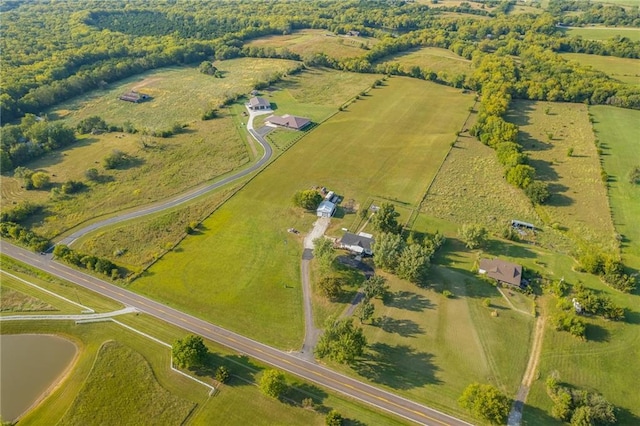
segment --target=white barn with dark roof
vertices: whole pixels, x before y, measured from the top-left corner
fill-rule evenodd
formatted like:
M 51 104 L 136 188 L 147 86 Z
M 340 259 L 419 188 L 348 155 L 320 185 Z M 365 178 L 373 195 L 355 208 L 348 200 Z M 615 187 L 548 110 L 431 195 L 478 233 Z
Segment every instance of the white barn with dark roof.
M 372 235 L 364 233 L 355 234 L 347 232 L 343 236 L 340 240 L 340 247 L 348 250 L 355 253 L 361 254 L 373 255 L 372 247 L 374 240 Z

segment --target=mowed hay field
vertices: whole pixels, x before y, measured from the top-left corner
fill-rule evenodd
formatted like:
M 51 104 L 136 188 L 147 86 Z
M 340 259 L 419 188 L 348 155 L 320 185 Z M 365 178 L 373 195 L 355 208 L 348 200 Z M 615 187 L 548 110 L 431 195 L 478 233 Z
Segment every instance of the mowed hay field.
M 585 39 L 596 40 L 607 40 L 617 36 L 626 37 L 633 41 L 640 41 L 640 28 L 624 27 L 572 27 L 570 28 L 564 28 L 563 31 L 569 36 L 579 36 Z
M 347 199 L 360 203 L 372 196 L 396 197 L 411 203 L 417 203 L 447 151 L 452 135 L 464 122 L 474 98 L 457 90 L 409 78 L 391 78 L 385 87 L 378 88 L 310 133 L 287 151 L 204 222 L 207 232 L 184 240 L 176 251 L 169 253 L 148 270 L 148 275 L 134 281 L 131 288 L 259 340 L 282 348 L 299 350 L 303 333 L 302 300 L 299 274 L 302 237 L 286 232 L 291 226 L 305 233 L 310 229 L 316 215 L 292 207 L 291 198 L 296 191 L 316 186 L 326 186 Z M 369 85 L 350 88 L 357 94 Z M 353 220 L 350 215 L 345 218 L 345 223 Z M 441 114 L 447 115 L 448 120 L 441 120 Z M 392 116 L 394 126 L 389 125 Z
M 548 183 L 551 195 L 548 201 L 538 209 L 548 226 L 557 222 L 559 228 L 565 230 L 574 240 L 600 246 L 608 250 L 614 250 L 617 245 L 605 185 L 602 181 L 600 170 L 600 161 L 586 105 L 580 104 L 515 101 L 507 118 L 520 127 L 519 140 L 524 152 L 529 155 L 529 164 L 534 167 L 538 178 Z M 568 149 L 573 149 L 572 155 L 568 156 Z
M 252 40 L 245 44 L 246 47 L 274 48 L 277 52 L 286 49 L 292 52 L 296 53 L 302 57 L 323 53 L 330 57 L 338 59 L 361 56 L 367 52 L 362 46 L 373 47 L 379 40 L 371 37 L 338 35 L 326 30 L 306 29 L 300 31 L 296 31 L 291 34 L 283 35 L 275 35 L 263 37 Z
M 96 115 L 101 117 L 109 124 L 122 125 L 129 120 L 137 129 L 167 129 L 177 122 L 182 124 L 200 120 L 202 113 L 218 106 L 228 97 L 249 92 L 257 82 L 268 80 L 276 73 L 284 73 L 300 64 L 293 61 L 274 59 L 239 58 L 225 61 L 216 61 L 215 66 L 222 72 L 223 78 L 216 78 L 199 72 L 197 67 L 170 67 L 152 71 L 124 80 L 101 91 L 95 91 L 59 105 L 48 112 L 50 117 L 61 118 L 73 125 L 82 119 Z M 119 96 L 132 90 L 149 95 L 153 99 L 137 104 L 119 100 Z
M 597 70 L 601 71 L 613 78 L 625 83 L 633 85 L 640 85 L 640 59 L 614 57 L 575 53 L 566 53 L 561 55 L 566 59 L 579 62 L 584 65 L 590 66 Z
M 594 128 L 603 150 L 602 162 L 605 170 L 610 177 L 608 192 L 616 231 L 623 236 L 621 246 L 624 259 L 627 264 L 635 269 L 640 271 L 640 227 L 637 222 L 640 217 L 640 185 L 634 185 L 629 180 L 629 174 L 634 167 L 640 167 L 640 111 L 624 109 L 607 106 L 593 106 L 588 108 L 594 119 Z
M 386 57 L 381 63 L 386 64 L 399 63 L 404 71 L 408 71 L 415 66 L 438 73 L 446 73 L 450 76 L 462 74 L 469 74 L 473 71 L 471 61 L 465 59 L 446 49 L 431 47 L 416 49 Z

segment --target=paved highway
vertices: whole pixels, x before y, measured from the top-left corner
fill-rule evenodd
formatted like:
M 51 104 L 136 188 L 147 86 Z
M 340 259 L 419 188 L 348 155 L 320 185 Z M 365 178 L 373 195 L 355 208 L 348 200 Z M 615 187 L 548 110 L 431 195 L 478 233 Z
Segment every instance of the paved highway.
M 317 384 L 361 401 L 416 423 L 435 426 L 448 425 L 461 426 L 470 424 L 425 406 L 343 375 L 321 366 L 227 330 L 127 290 L 76 270 L 52 260 L 51 255 L 36 254 L 1 240 L 0 251 L 4 254 L 124 304 L 225 346 L 231 349 Z
M 263 148 L 264 152 L 262 157 L 255 163 L 249 167 L 214 183 L 202 187 L 164 202 L 158 203 L 145 208 L 93 223 L 74 232 L 63 239 L 59 242 L 60 244 L 71 245 L 74 241 L 83 236 L 100 228 L 151 214 L 177 206 L 223 186 L 229 183 L 244 177 L 259 169 L 269 161 L 273 153 L 271 146 L 267 143 L 265 139 L 253 129 L 252 124 L 254 116 L 273 112 L 270 110 L 266 110 L 255 112 L 251 111 L 247 123 L 247 129 L 252 136 Z

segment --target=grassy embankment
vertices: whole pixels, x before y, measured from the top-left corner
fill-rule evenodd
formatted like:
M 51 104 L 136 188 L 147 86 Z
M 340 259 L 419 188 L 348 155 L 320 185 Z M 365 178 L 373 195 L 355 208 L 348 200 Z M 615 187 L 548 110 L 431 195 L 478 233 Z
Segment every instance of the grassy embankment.
M 76 195 L 52 201 L 48 191 L 25 191 L 18 180 L 4 176 L 0 177 L 3 205 L 10 207 L 14 202 L 27 201 L 45 204 L 44 213 L 33 218 L 31 225 L 36 232 L 52 237 L 95 218 L 165 199 L 248 165 L 252 156 L 243 133 L 238 132 L 236 122 L 227 110 L 222 110 L 220 118 L 208 121 L 199 120 L 202 112 L 216 105 L 228 95 L 248 92 L 256 81 L 294 66 L 296 62 L 264 59 L 239 59 L 217 63 L 225 78 L 219 79 L 199 73 L 196 68 L 180 67 L 157 70 L 125 80 L 104 91 L 95 91 L 59 106 L 49 112 L 49 117 L 60 118 L 71 126 L 87 116 L 99 115 L 111 124 L 121 125 L 128 120 L 138 129 L 168 129 L 176 122 L 190 124 L 184 133 L 165 139 L 135 134 L 112 133 L 80 136 L 78 143 L 59 151 L 53 152 L 27 165 L 30 169 L 46 171 L 52 178 L 52 184 L 55 188 L 70 179 L 84 181 L 89 186 Z M 123 151 L 133 158 L 128 166 L 117 170 L 104 170 L 101 160 L 115 149 Z M 118 95 L 134 88 L 152 96 L 152 100 L 139 104 L 128 103 L 117 99 Z M 90 168 L 98 169 L 101 176 L 100 182 L 88 182 L 83 173 Z
M 614 57 L 575 53 L 566 53 L 561 55 L 566 59 L 579 62 L 584 65 L 590 66 L 597 70 L 601 71 L 613 78 L 625 83 L 633 85 L 640 85 L 640 59 Z
M 212 371 L 219 365 L 226 365 L 232 373 L 230 381 L 219 388 L 215 397 L 207 397 L 208 389 L 169 370 L 170 349 L 113 323 L 100 323 L 76 325 L 71 322 L 57 321 L 53 322 L 12 322 L 3 324 L 3 333 L 38 333 L 57 334 L 71 339 L 78 345 L 80 352 L 71 372 L 55 390 L 22 420 L 20 424 L 41 424 L 43 419 L 54 423 L 61 419 L 64 424 L 87 424 L 87 415 L 91 416 L 90 424 L 100 417 L 102 424 L 131 423 L 176 424 L 186 420 L 188 424 L 208 424 L 222 421 L 226 424 L 239 425 L 250 423 L 320 425 L 324 423 L 324 412 L 335 408 L 353 423 L 363 422 L 367 424 L 398 425 L 399 421 L 292 377 L 286 377 L 291 388 L 284 403 L 262 396 L 255 383 L 265 366 L 231 352 L 211 342 L 206 342 L 211 352 L 208 362 L 209 368 L 200 371 L 202 380 L 211 381 Z M 85 290 L 33 270 L 4 257 L 3 264 L 6 270 L 42 287 L 81 302 L 99 311 L 117 309 L 115 303 Z M 184 331 L 143 314 L 117 317 L 119 321 L 166 342 L 171 342 L 185 335 Z M 59 309 L 58 313 L 78 313 L 78 308 L 30 286 L 30 298 L 43 302 L 47 301 Z M 301 408 L 301 399 L 311 397 L 316 404 L 316 412 Z M 7 301 L 2 292 L 2 306 Z
M 389 79 L 389 87 L 381 87 L 350 106 L 347 111 L 337 114 L 291 148 L 206 221 L 207 233 L 185 239 L 177 252 L 169 253 L 149 270 L 149 276 L 144 276 L 132 284 L 133 289 L 162 300 L 178 303 L 186 310 L 248 335 L 287 349 L 298 349 L 302 336 L 302 313 L 299 269 L 301 237 L 286 232 L 291 226 L 306 233 L 315 219 L 315 214 L 303 212 L 293 207 L 290 200 L 295 191 L 318 185 L 333 189 L 356 206 L 372 196 L 381 199 L 401 198 L 398 203 L 415 204 L 448 150 L 453 134 L 468 113 L 465 108 L 472 102 L 471 96 L 463 96 L 456 90 L 409 79 Z M 352 222 L 354 216 L 341 211 L 333 222 L 335 230 Z M 440 120 L 438 114 L 424 114 L 429 110 L 441 112 L 445 109 L 452 121 Z M 396 126 L 391 128 L 383 117 L 395 117 Z M 361 89 L 353 87 L 357 94 Z
M 413 49 L 409 51 L 385 57 L 380 63 L 386 64 L 399 63 L 404 71 L 409 71 L 411 67 L 415 66 L 438 73 L 444 73 L 450 76 L 461 74 L 470 74 L 472 70 L 471 61 L 465 59 L 446 49 L 431 47 L 424 47 L 426 48 Z
M 296 53 L 302 57 L 311 56 L 315 54 L 323 53 L 330 57 L 338 59 L 360 56 L 364 55 L 368 51 L 363 46 L 370 48 L 378 42 L 378 39 L 361 36 L 356 37 L 341 35 L 337 35 L 327 30 L 305 29 L 286 35 L 275 35 L 257 38 L 252 40 L 244 45 L 250 47 L 273 48 L 277 51 L 287 49 L 292 52 Z
M 596 40 L 607 40 L 617 36 L 625 37 L 635 41 L 640 40 L 640 29 L 629 27 L 602 27 L 595 26 L 591 27 L 580 27 L 564 28 L 563 31 L 569 36 L 580 36 L 585 39 Z M 630 1 L 632 0 L 625 0 Z

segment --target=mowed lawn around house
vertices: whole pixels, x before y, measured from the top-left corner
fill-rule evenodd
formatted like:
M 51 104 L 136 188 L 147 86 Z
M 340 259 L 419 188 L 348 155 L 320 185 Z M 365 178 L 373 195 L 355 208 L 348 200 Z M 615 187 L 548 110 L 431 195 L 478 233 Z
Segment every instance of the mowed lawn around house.
M 207 232 L 186 238 L 177 249 L 166 255 L 149 269 L 147 274 L 132 283 L 131 288 L 251 337 L 285 349 L 299 350 L 303 335 L 302 298 L 299 272 L 303 237 L 286 232 L 291 226 L 306 234 L 315 219 L 315 213 L 306 213 L 292 205 L 291 198 L 296 191 L 316 186 L 326 186 L 357 205 L 372 196 L 398 199 L 411 204 L 418 203 L 447 151 L 454 132 L 460 129 L 473 102 L 473 95 L 464 95 L 458 90 L 408 78 L 391 78 L 385 86 L 376 89 L 323 124 L 288 150 L 203 223 Z M 344 216 L 344 223 L 351 223 L 353 215 Z M 395 126 L 388 126 L 391 116 Z
M 590 106 L 589 111 L 595 120 L 593 126 L 603 150 L 602 161 L 605 170 L 610 177 L 608 185 L 608 195 L 616 230 L 622 237 L 621 247 L 625 262 L 636 270 L 640 270 L 640 227 L 637 222 L 640 217 L 640 185 L 631 183 L 628 176 L 634 167 L 640 167 L 640 111 L 624 109 L 607 106 Z
M 605 56 L 576 53 L 565 53 L 561 56 L 569 60 L 576 61 L 584 65 L 590 66 L 597 70 L 601 71 L 613 78 L 622 82 L 633 85 L 640 85 L 640 59 L 613 57 L 615 56 Z
M 451 77 L 455 75 L 464 74 L 469 74 L 473 71 L 471 61 L 461 57 L 446 49 L 431 47 L 416 49 L 386 57 L 378 63 L 386 64 L 399 63 L 403 70 L 408 72 L 412 67 L 417 66 L 424 70 L 429 70 L 439 74 L 443 73 L 447 74 Z
M 529 164 L 535 168 L 538 179 L 548 183 L 551 195 L 548 201 L 537 209 L 549 225 L 555 224 L 577 242 L 596 245 L 613 252 L 617 246 L 605 185 L 601 176 L 600 160 L 595 143 L 595 137 L 589 121 L 587 106 L 581 104 L 515 101 L 507 118 L 519 126 L 519 142 L 529 157 Z
M 338 35 L 327 30 L 305 29 L 285 35 L 272 35 L 251 40 L 243 45 L 246 47 L 274 48 L 278 53 L 285 49 L 304 57 L 320 53 L 323 53 L 330 57 L 338 59 L 360 56 L 364 55 L 368 51 L 362 46 L 371 47 L 379 41 L 373 37 Z

